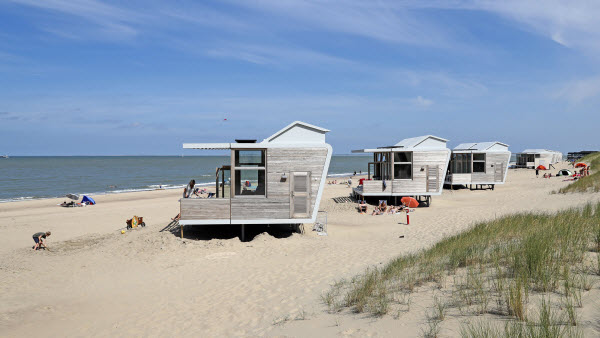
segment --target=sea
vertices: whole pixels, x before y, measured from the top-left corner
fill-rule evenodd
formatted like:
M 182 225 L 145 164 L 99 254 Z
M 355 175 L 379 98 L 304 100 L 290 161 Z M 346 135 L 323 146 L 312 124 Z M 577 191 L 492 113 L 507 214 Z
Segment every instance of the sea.
M 216 168 L 231 162 L 229 156 L 70 156 L 25 157 L 16 156 L 8 158 L 0 158 L 0 202 L 31 200 L 48 198 L 63 197 L 67 194 L 90 195 L 110 194 L 161 189 L 175 189 L 184 187 L 191 179 L 195 179 L 197 185 L 204 186 L 214 184 Z M 332 155 L 328 176 L 332 178 L 360 172 L 366 172 L 370 156 L 344 155 Z

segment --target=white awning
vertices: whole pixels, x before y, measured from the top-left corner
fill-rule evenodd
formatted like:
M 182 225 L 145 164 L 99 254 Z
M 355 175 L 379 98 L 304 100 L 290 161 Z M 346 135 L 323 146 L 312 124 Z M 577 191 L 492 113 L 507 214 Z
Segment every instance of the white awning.
M 227 149 L 231 149 L 231 143 L 184 143 L 183 146 L 184 149 L 203 149 L 214 150 Z

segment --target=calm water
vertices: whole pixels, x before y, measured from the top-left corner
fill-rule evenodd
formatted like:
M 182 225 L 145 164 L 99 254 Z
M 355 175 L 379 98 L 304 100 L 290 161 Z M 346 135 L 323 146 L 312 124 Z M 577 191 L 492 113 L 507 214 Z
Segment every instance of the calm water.
M 0 159 L 0 202 L 56 197 L 63 196 L 68 193 L 87 194 L 99 194 L 149 190 L 153 190 L 161 186 L 166 189 L 183 187 L 192 178 L 201 184 L 214 183 L 215 168 L 229 163 L 229 156 L 189 156 L 185 157 L 173 156 L 104 156 L 100 157 L 12 157 L 8 159 Z M 345 156 L 333 155 L 328 175 L 335 176 L 351 173 L 361 170 L 366 172 L 369 156 Z

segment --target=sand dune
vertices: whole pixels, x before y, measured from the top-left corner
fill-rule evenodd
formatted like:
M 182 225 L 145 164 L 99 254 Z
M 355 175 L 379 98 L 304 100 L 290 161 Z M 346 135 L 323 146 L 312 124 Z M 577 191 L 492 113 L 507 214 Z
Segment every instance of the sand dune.
M 431 208 L 421 208 L 411 215 L 411 226 L 406 226 L 404 215 L 369 216 L 357 214 L 354 204 L 336 204 L 331 197 L 346 196 L 351 189 L 342 185 L 327 185 L 320 209 L 328 212 L 329 236 L 316 236 L 307 225 L 305 234 L 292 233 L 285 227 L 252 227 L 249 242 L 240 242 L 236 228 L 225 229 L 221 226 L 187 228 L 183 240 L 169 231 L 160 232 L 178 211 L 179 191 L 158 191 L 96 196 L 98 205 L 84 208 L 62 208 L 55 206 L 63 200 L 45 200 L 0 204 L 0 253 L 3 258 L 0 264 L 0 336 L 28 336 L 41 327 L 51 336 L 124 336 L 137 335 L 160 336 L 239 336 L 376 335 L 391 336 L 400 329 L 409 336 L 420 333 L 418 323 L 410 323 L 410 316 L 401 323 L 389 324 L 390 318 L 375 320 L 367 318 L 339 317 L 326 314 L 319 297 L 335 279 L 352 277 L 369 266 L 381 264 L 398 255 L 427 247 L 445 237 L 467 229 L 476 222 L 520 211 L 553 211 L 600 200 L 599 194 L 549 194 L 568 183 L 559 178 L 536 178 L 532 170 L 510 170 L 506 184 L 493 191 L 445 190 L 443 195 L 434 199 Z M 46 230 L 53 231 L 49 241 L 50 251 L 33 252 L 31 234 Z M 144 216 L 147 227 L 122 234 L 118 231 L 133 214 Z

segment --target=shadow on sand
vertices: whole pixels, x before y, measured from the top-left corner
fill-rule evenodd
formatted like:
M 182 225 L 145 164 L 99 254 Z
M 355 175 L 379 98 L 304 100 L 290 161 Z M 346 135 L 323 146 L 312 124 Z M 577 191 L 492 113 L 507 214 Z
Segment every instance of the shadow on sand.
M 241 233 L 241 225 L 187 225 L 183 227 L 183 239 L 206 241 L 214 239 L 225 239 L 242 238 Z M 245 225 L 245 242 L 252 241 L 258 235 L 262 233 L 267 233 L 271 236 L 277 238 L 288 238 L 294 233 L 302 233 L 302 225 L 278 224 L 272 225 L 260 224 Z M 171 223 L 160 231 L 168 231 L 177 237 L 181 237 L 181 230 L 178 224 Z

